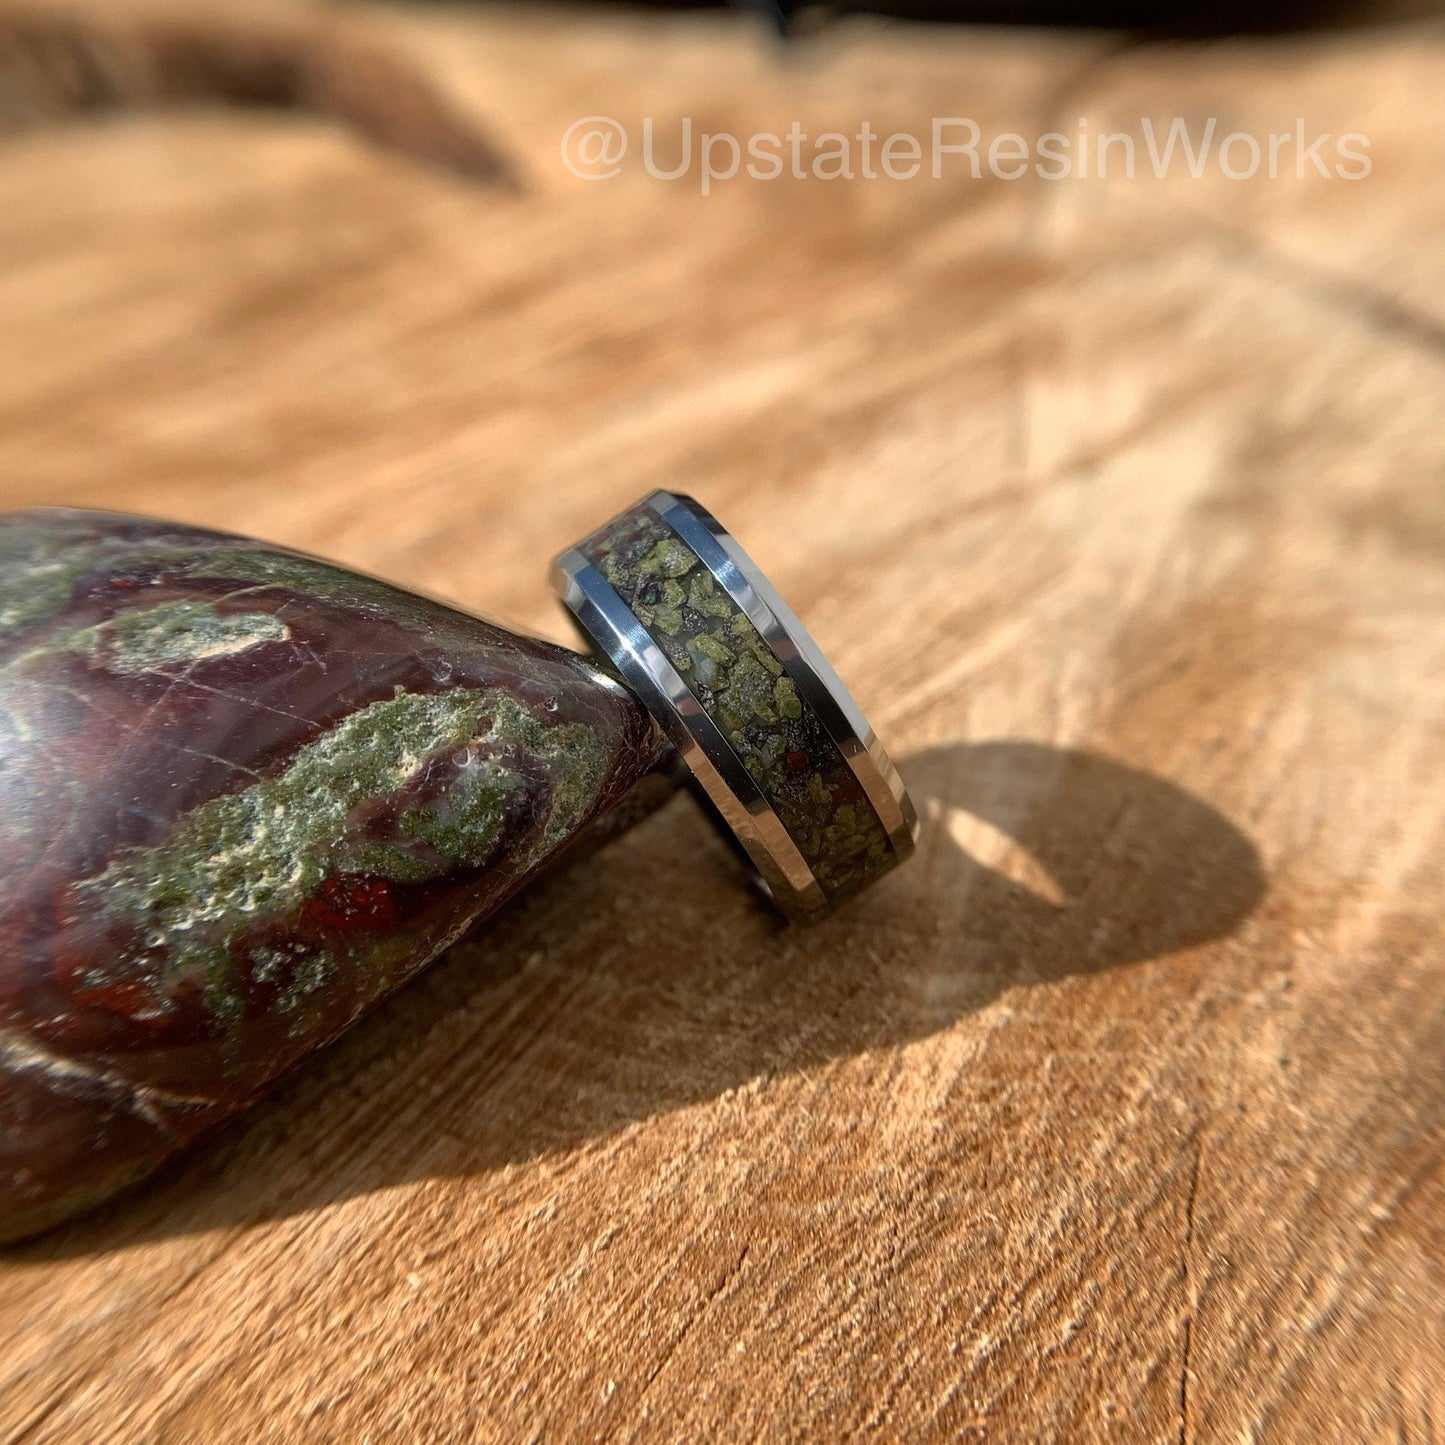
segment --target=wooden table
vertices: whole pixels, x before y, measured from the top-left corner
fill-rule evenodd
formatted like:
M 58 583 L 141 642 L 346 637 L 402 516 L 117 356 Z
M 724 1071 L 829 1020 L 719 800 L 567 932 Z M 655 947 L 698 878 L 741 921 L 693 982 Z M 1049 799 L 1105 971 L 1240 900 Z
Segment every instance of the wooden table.
M 323 553 L 566 637 L 543 580 L 548 555 L 651 486 L 693 490 L 731 524 L 807 620 L 900 760 L 926 822 L 919 858 L 831 923 L 785 931 L 738 886 L 700 814 L 682 801 L 504 914 L 236 1127 L 130 1198 L 0 1260 L 0 1423 L 10 1439 L 183 1441 L 733 1437 L 1372 1441 L 1437 1439 L 1445 1417 L 1445 981 L 1440 942 L 1445 811 L 1445 33 L 1439 22 L 1204 43 L 845 22 L 782 58 L 729 16 L 458 9 L 374 13 L 369 22 L 487 132 L 517 176 L 513 189 L 450 175 L 299 114 L 163 113 L 45 127 L 0 147 L 0 474 L 4 503 L 115 506 L 247 531 Z M 644 115 L 661 135 L 876 129 L 928 137 L 932 117 L 973 118 L 984 134 L 1135 130 L 1144 116 L 1245 131 L 1368 135 L 1368 178 L 1169 176 L 877 181 L 652 179 L 637 163 Z M 614 180 L 575 179 L 558 153 L 568 124 L 590 114 L 621 119 L 635 146 Z

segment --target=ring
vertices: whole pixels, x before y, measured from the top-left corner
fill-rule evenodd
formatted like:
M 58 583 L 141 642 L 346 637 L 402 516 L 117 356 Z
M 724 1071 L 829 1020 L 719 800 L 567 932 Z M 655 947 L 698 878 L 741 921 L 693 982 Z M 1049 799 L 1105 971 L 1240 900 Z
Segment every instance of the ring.
M 592 643 L 651 712 L 746 855 L 771 898 L 790 918 L 811 919 L 828 913 L 907 857 L 915 847 L 918 819 L 897 771 L 859 709 L 809 635 L 737 542 L 700 504 L 685 496 L 657 490 L 554 560 L 551 584 Z

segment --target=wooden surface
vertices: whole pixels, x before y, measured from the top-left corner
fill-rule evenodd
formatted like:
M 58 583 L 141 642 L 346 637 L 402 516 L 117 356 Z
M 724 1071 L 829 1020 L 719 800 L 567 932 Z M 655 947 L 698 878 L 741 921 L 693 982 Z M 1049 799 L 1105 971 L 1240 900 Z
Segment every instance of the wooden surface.
M 1445 33 L 1438 22 L 1184 45 L 1084 35 L 842 24 L 784 63 L 727 17 L 450 9 L 371 20 L 490 134 L 520 178 L 516 192 L 447 175 L 300 114 L 155 114 L 46 127 L 0 148 L 0 476 L 4 502 L 116 506 L 251 532 L 321 552 L 565 637 L 543 579 L 548 555 L 653 485 L 691 489 L 730 523 L 812 626 L 900 761 L 926 821 L 920 857 L 837 920 L 810 931 L 783 931 L 738 885 L 703 819 L 685 799 L 507 913 L 232 1131 L 115 1208 L 0 1260 L 0 1422 L 11 1439 L 179 1441 L 946 1436 L 994 1440 L 1433 1440 L 1445 1424 L 1445 975 L 1440 958 L 1445 730 Z M 1230 129 L 1365 131 L 1375 165 L 1369 180 L 733 182 L 709 196 L 632 171 L 604 184 L 572 179 L 557 156 L 564 127 L 590 113 L 730 130 L 923 129 L 936 114 L 1019 131 L 1217 114 Z

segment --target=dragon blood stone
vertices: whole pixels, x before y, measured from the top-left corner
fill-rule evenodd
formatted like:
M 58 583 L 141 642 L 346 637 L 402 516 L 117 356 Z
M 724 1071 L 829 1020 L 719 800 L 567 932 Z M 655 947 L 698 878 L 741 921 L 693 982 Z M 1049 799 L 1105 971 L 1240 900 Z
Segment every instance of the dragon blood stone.
M 254 1099 L 284 1071 L 335 1036 L 579 838 L 627 814 L 618 804 L 645 796 L 671 755 L 641 705 L 583 658 L 340 568 L 243 538 L 103 513 L 40 510 L 0 516 L 0 1239 L 22 1236 L 109 1195 Z

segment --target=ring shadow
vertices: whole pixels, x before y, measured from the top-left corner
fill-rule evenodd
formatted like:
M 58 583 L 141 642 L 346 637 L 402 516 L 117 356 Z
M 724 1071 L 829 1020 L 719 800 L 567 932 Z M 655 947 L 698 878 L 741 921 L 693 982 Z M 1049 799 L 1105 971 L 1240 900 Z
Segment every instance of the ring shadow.
M 491 920 L 243 1119 L 100 1210 L 3 1253 L 16 1264 L 102 1252 L 147 1241 L 281 1218 L 416 1180 L 482 1175 L 612 1135 L 634 1122 L 708 1100 L 764 1076 L 808 1070 L 937 1034 L 1012 987 L 1044 986 L 1192 948 L 1230 934 L 1252 913 L 1266 889 L 1259 854 L 1246 835 L 1212 806 L 1162 778 L 1094 754 L 1016 740 L 932 747 L 901 765 L 926 824 L 918 857 L 833 918 L 812 928 L 782 928 L 763 905 L 740 894 L 725 851 L 695 809 L 674 803 L 583 864 L 541 884 Z M 1001 866 L 980 863 L 964 845 L 985 843 Z

